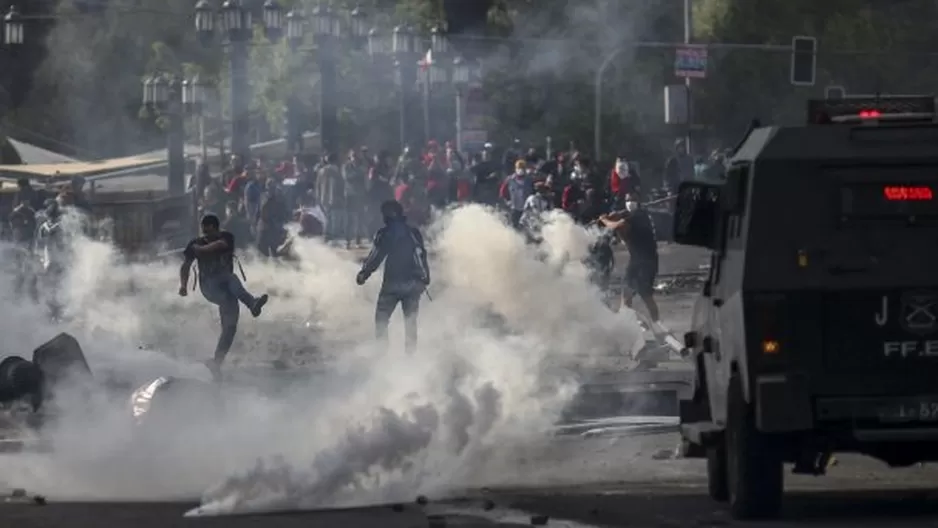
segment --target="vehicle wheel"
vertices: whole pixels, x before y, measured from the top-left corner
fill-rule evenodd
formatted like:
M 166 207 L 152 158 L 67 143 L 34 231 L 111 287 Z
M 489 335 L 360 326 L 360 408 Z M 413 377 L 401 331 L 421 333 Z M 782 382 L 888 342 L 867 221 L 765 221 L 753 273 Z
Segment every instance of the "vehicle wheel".
M 777 439 L 756 430 L 753 411 L 744 398 L 741 381 L 734 375 L 729 385 L 727 427 L 725 433 L 725 449 L 730 508 L 732 517 L 737 520 L 774 518 L 779 514 L 783 489 L 783 463 Z
M 726 503 L 730 497 L 729 489 L 726 447 L 725 443 L 722 439 L 717 444 L 706 448 L 708 490 L 710 497 L 717 502 Z

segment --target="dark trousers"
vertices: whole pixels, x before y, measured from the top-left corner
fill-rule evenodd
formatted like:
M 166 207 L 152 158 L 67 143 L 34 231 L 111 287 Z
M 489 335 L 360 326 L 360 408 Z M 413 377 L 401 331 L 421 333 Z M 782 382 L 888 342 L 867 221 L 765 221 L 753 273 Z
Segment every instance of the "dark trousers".
M 256 301 L 255 297 L 246 290 L 238 277 L 233 273 L 224 273 L 218 275 L 200 276 L 199 281 L 200 289 L 205 299 L 218 306 L 221 330 L 214 354 L 215 361 L 220 364 L 224 359 L 232 346 L 237 329 L 240 312 L 239 301 L 250 309 Z
M 331 205 L 326 210 L 327 222 L 326 237 L 325 235 L 326 240 L 335 240 L 344 235 L 345 215 L 345 211 L 344 206 L 338 205 Z
M 522 227 L 520 222 L 524 211 L 518 211 L 512 210 L 510 213 L 510 219 L 512 227 L 519 229 Z
M 257 237 L 257 250 L 263 255 L 269 257 L 276 257 L 280 246 L 283 242 L 285 238 L 285 232 L 281 229 L 269 228 L 259 230 Z
M 403 311 L 405 327 L 405 351 L 410 354 L 415 350 L 417 342 L 417 320 L 421 290 L 402 292 L 382 290 L 377 299 L 375 317 L 375 330 L 377 340 L 386 347 L 388 343 L 388 328 L 391 316 L 395 310 L 398 303 L 400 303 Z
M 353 240 L 358 244 L 362 243 L 363 231 L 366 226 L 365 215 L 365 205 L 363 200 L 358 197 L 348 197 L 346 202 L 345 217 L 345 235 L 346 241 L 350 244 Z

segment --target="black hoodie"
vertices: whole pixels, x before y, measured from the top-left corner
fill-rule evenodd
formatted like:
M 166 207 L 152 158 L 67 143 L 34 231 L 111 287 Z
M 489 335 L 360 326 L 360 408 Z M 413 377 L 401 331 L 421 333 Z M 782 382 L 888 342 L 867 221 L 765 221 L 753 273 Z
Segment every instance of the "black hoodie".
M 386 219 L 386 225 L 378 230 L 374 238 L 372 249 L 362 266 L 362 272 L 369 277 L 386 259 L 382 287 L 382 291 L 402 291 L 418 286 L 425 286 L 431 281 L 424 242 L 419 230 L 407 224 L 406 218 Z

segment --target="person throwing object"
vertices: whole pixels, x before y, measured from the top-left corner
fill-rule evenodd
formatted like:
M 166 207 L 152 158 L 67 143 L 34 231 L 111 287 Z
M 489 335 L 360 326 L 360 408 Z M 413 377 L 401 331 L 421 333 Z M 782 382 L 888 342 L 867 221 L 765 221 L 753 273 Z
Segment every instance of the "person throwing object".
M 184 261 L 180 270 L 179 296 L 186 296 L 191 267 L 194 261 L 198 261 L 198 281 L 201 292 L 205 299 L 218 306 L 221 328 L 213 359 L 207 363 L 215 379 L 219 381 L 221 366 L 233 343 L 240 314 L 239 301 L 246 306 L 254 317 L 258 317 L 268 300 L 267 293 L 255 298 L 246 290 L 234 271 L 234 260 L 235 238 L 230 232 L 220 230 L 219 218 L 213 214 L 206 214 L 201 221 L 202 236 L 191 241 L 184 251 Z
M 385 260 L 384 276 L 376 307 L 375 318 L 376 338 L 386 345 L 388 328 L 390 318 L 398 303 L 402 306 L 405 323 L 405 351 L 412 354 L 417 344 L 417 319 L 420 297 L 430 282 L 429 268 L 423 238 L 418 229 L 408 225 L 402 205 L 392 200 L 383 202 L 380 209 L 385 225 L 378 230 L 374 237 L 372 249 L 356 278 L 357 285 L 363 285 Z
M 626 243 L 630 256 L 625 274 L 626 289 L 623 296 L 623 303 L 631 308 L 634 297 L 637 293 L 644 303 L 653 323 L 659 323 L 659 310 L 654 297 L 654 282 L 658 272 L 658 254 L 656 236 L 653 223 L 649 215 L 642 207 L 635 194 L 628 194 L 625 198 L 626 212 L 622 214 L 604 215 L 598 219 L 607 228 L 613 231 Z

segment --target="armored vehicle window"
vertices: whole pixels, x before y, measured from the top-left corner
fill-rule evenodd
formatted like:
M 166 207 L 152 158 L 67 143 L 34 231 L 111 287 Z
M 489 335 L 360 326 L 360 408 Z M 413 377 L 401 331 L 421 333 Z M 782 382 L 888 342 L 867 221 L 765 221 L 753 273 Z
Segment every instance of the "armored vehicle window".
M 727 179 L 721 194 L 723 211 L 725 215 L 725 225 L 726 247 L 731 248 L 741 247 L 741 242 L 743 221 L 747 208 L 750 164 L 739 164 L 731 167 L 727 173 Z

